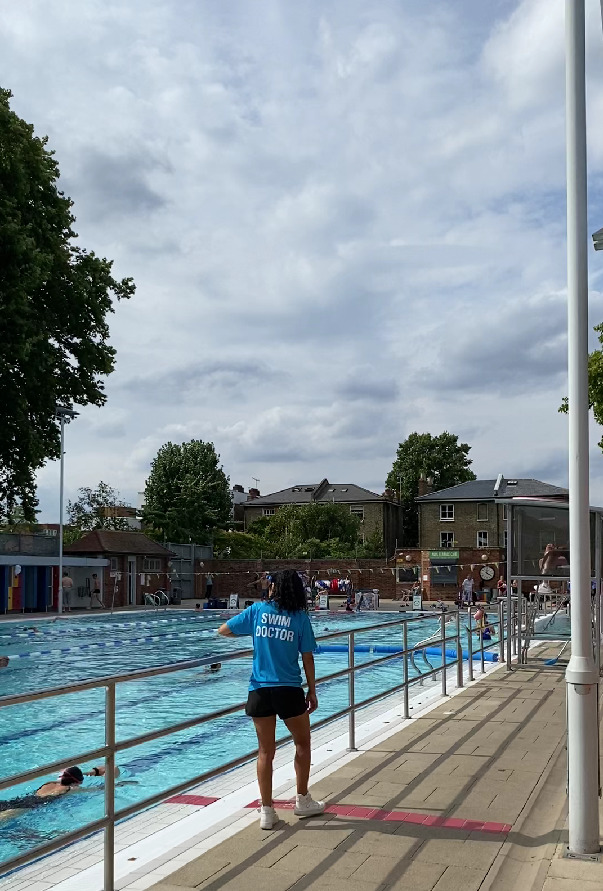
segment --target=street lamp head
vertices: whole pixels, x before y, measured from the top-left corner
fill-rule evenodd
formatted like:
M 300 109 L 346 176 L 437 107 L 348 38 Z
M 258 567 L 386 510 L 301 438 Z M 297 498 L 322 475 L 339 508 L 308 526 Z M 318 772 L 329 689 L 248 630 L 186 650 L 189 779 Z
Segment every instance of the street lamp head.
M 60 420 L 62 420 L 67 423 L 71 420 L 75 418 L 79 413 L 73 409 L 70 405 L 65 405 L 57 404 L 55 411 L 55 417 Z
M 596 251 L 603 250 L 603 227 L 592 234 L 593 244 L 594 242 L 594 248 Z

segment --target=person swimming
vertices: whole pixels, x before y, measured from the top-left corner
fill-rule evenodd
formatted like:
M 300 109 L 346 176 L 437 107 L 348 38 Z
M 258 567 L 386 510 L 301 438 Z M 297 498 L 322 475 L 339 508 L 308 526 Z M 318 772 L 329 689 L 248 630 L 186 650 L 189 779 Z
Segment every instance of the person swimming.
M 6 800 L 0 800 L 0 813 L 4 817 L 9 816 L 14 812 L 22 810 L 28 810 L 48 803 L 53 799 L 68 793 L 82 784 L 84 780 L 84 775 L 78 766 L 71 766 L 64 769 L 56 780 L 45 783 L 33 793 Z

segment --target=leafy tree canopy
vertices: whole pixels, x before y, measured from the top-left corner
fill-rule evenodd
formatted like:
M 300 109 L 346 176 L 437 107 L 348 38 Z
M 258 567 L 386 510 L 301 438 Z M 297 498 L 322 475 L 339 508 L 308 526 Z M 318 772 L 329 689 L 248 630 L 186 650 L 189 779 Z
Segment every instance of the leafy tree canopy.
M 178 444 L 168 443 L 160 448 L 152 464 L 145 490 L 145 505 L 143 516 L 148 533 L 158 540 L 204 544 L 210 541 L 213 531 L 227 525 L 231 510 L 231 498 L 229 480 L 219 463 L 219 457 L 213 444 L 199 440 L 192 440 L 188 443 Z
M 421 477 L 431 478 L 434 492 L 455 485 L 477 478 L 470 468 L 472 461 L 468 456 L 471 447 L 467 443 L 458 443 L 458 436 L 445 432 L 437 436 L 426 433 L 420 434 L 415 432 L 410 434 L 406 440 L 399 445 L 392 469 L 386 478 L 386 486 L 400 494 L 404 513 L 404 545 L 409 546 L 418 545 L 418 510 L 415 500 L 419 491 L 419 481 Z
M 589 354 L 588 361 L 589 401 L 589 406 L 593 411 L 595 420 L 599 425 L 603 425 L 603 349 L 600 348 Z M 598 336 L 599 343 L 603 345 L 603 323 L 593 327 Z M 569 405 L 567 397 L 565 397 L 559 410 L 561 413 L 567 413 Z M 599 442 L 599 446 L 603 451 L 603 436 Z
M 113 371 L 116 351 L 108 344 L 107 314 L 113 311 L 113 299 L 129 298 L 135 291 L 132 279 L 115 280 L 111 273 L 112 263 L 76 246 L 71 200 L 58 189 L 59 168 L 52 151 L 46 149 L 47 138 L 35 138 L 33 128 L 10 110 L 11 91 L 0 90 L 0 342 L 5 346 L 0 355 L 0 401 L 4 407 L 3 422 L 0 428 L 0 517 L 10 514 L 17 500 L 21 501 L 25 518 L 34 521 L 36 503 L 34 473 L 48 459 L 60 457 L 59 426 L 54 414 L 57 402 L 102 405 L 106 399 L 101 378 Z
M 66 511 L 69 524 L 75 529 L 83 532 L 95 529 L 107 529 L 127 531 L 131 528 L 126 518 L 112 515 L 112 509 L 121 506 L 126 506 L 126 502 L 121 500 L 118 492 L 102 480 L 95 489 L 84 487 L 78 489 L 78 498 L 74 501 L 68 501 Z
M 272 558 L 319 559 L 325 557 L 341 558 L 359 556 L 365 556 L 364 547 L 359 539 L 360 525 L 358 518 L 352 515 L 346 506 L 327 502 L 329 503 L 313 503 L 301 506 L 293 505 L 286 505 L 281 508 L 271 517 L 263 517 L 251 524 L 248 531 L 260 542 L 262 556 Z M 384 553 L 382 548 L 378 557 Z

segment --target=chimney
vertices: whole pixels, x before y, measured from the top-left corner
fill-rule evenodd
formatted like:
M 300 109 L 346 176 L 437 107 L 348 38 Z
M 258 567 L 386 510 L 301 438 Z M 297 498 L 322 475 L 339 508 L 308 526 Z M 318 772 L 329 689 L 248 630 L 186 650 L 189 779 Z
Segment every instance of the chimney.
M 239 484 L 235 484 L 234 486 L 233 484 L 233 492 L 245 493 L 244 492 L 244 488 L 243 486 Z
M 248 500 L 252 500 L 256 498 L 260 497 L 260 493 L 259 489 L 255 488 L 250 488 L 248 494 Z
M 433 477 L 428 477 L 426 478 L 424 474 L 421 474 L 418 483 L 418 496 L 420 497 L 429 494 L 433 491 Z
M 392 489 L 388 488 L 386 488 L 383 493 L 382 497 L 388 500 L 392 501 L 397 500 L 397 498 L 396 494 Z

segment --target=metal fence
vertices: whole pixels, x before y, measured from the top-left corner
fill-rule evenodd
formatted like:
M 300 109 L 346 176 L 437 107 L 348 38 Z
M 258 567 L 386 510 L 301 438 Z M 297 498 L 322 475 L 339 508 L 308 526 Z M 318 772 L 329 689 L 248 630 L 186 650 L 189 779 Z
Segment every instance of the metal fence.
M 501 602 L 498 621 L 489 623 L 491 628 L 498 628 L 499 640 L 485 645 L 482 632 L 471 626 L 471 609 L 468 610 L 468 626 L 461 627 L 462 612 L 424 613 L 348 631 L 334 632 L 317 637 L 319 643 L 336 638 L 347 638 L 348 666 L 316 680 L 317 686 L 348 676 L 348 706 L 311 725 L 314 730 L 348 715 L 349 751 L 356 751 L 356 711 L 402 690 L 404 717 L 410 718 L 409 687 L 441 672 L 441 693 L 447 696 L 447 668 L 456 666 L 456 686 L 463 687 L 463 658 L 468 658 L 469 679 L 473 680 L 473 660 L 479 651 L 481 671 L 485 672 L 485 651 L 500 647 L 500 661 L 504 659 L 503 640 L 504 621 Z M 116 823 L 253 759 L 258 754 L 256 749 L 120 810 L 115 810 L 115 758 L 117 754 L 139 745 L 231 715 L 245 708 L 245 702 L 123 740 L 116 740 L 116 686 L 122 684 L 208 665 L 216 661 L 216 654 L 208 657 L 86 681 L 38 692 L 0 697 L 0 708 L 28 703 L 98 688 L 105 688 L 105 746 L 79 753 L 0 780 L 0 790 L 45 776 L 64 767 L 66 762 L 78 764 L 105 758 L 105 813 L 103 817 L 0 864 L 0 874 L 13 870 L 102 829 L 104 833 L 104 891 L 114 891 L 114 836 Z M 401 682 L 357 703 L 355 695 L 355 674 L 396 659 L 402 659 Z M 359 664 L 355 664 L 355 642 L 358 635 L 397 627 L 401 630 L 401 645 L 399 650 Z M 439 635 L 414 646 L 408 646 L 408 625 L 438 617 L 440 625 Z M 222 664 L 252 655 L 252 648 L 218 655 Z M 426 648 L 440 648 L 442 667 L 432 667 L 425 655 Z M 417 667 L 415 656 L 422 653 L 427 667 L 423 672 Z M 411 678 L 409 663 L 420 673 Z M 277 743 L 279 747 L 291 741 L 288 736 Z M 473 635 L 477 632 L 478 646 L 474 649 Z M 463 651 L 462 639 L 466 636 L 467 649 Z

